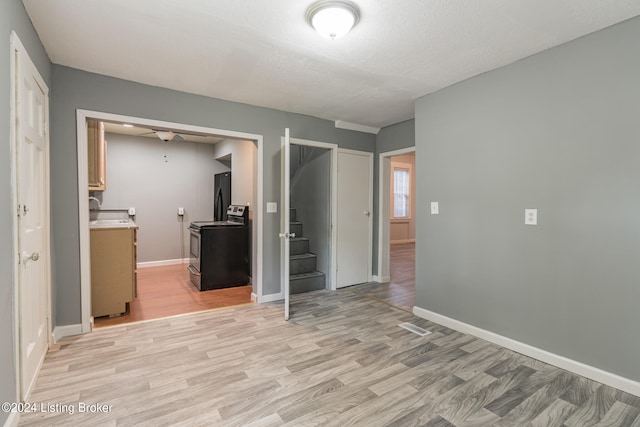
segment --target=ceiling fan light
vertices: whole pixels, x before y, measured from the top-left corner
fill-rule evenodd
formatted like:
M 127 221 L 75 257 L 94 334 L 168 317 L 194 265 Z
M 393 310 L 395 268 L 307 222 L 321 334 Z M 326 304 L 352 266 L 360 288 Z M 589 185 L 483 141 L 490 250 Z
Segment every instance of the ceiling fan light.
M 155 131 L 156 135 L 162 140 L 166 142 L 172 140 L 175 134 L 173 133 L 175 132 L 167 131 Z
M 310 6 L 307 12 L 307 20 L 314 29 L 321 35 L 326 38 L 331 39 L 339 38 L 347 34 L 359 20 L 359 12 L 357 7 L 350 3 L 342 1 L 321 1 Z

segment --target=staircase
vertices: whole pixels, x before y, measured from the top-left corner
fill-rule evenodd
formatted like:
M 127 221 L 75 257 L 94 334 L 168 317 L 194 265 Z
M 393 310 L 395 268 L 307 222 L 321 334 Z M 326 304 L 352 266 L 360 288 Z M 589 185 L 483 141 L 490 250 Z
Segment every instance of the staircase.
M 303 236 L 303 223 L 297 221 L 296 213 L 296 209 L 290 209 L 290 233 L 295 234 L 296 237 L 290 239 L 290 294 L 302 293 L 316 290 L 325 289 L 325 274 L 321 272 L 317 271 L 317 256 L 309 252 L 309 239 Z

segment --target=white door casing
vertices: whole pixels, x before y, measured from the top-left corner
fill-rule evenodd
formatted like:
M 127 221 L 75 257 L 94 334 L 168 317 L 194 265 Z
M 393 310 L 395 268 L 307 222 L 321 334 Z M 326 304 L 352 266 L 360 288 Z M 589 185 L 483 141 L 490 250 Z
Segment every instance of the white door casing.
M 378 212 L 378 264 L 377 273 L 373 279 L 378 282 L 387 282 L 391 280 L 390 275 L 390 215 L 391 205 L 390 201 L 392 196 L 390 183 L 391 179 L 391 158 L 395 156 L 406 155 L 404 154 L 415 153 L 415 147 L 411 147 L 378 154 L 379 155 L 379 174 L 378 201 L 379 205 Z
M 290 310 L 290 283 L 289 279 L 290 249 L 290 238 L 296 236 L 290 234 L 290 141 L 289 128 L 286 128 L 284 137 L 281 144 L 281 231 L 279 235 L 281 242 L 281 288 L 284 294 L 284 314 L 285 320 L 289 320 Z
M 337 288 L 370 281 L 372 264 L 372 221 L 373 153 L 338 149 L 338 191 L 337 202 L 338 206 L 337 227 Z
M 30 393 L 47 350 L 50 326 L 50 257 L 49 176 L 48 109 L 48 88 L 16 35 L 12 33 L 11 41 L 14 66 L 15 103 L 14 110 L 15 161 L 17 230 L 17 265 L 16 269 L 17 291 L 17 322 L 18 328 L 19 398 L 25 400 Z

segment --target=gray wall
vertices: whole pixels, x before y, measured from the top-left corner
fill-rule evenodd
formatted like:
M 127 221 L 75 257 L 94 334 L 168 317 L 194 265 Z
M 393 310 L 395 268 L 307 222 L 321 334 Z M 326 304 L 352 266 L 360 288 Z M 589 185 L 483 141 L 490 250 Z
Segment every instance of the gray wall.
M 313 149 L 314 155 L 308 162 L 300 166 L 296 177 L 291 186 L 291 207 L 297 209 L 297 220 L 303 222 L 303 237 L 310 238 L 310 252 L 317 255 L 317 270 L 328 275 L 330 271 L 330 261 L 329 250 L 331 238 L 330 220 L 331 214 L 331 154 L 330 150 L 316 147 L 304 147 L 308 149 Z M 291 145 L 291 157 L 294 158 L 294 154 L 301 146 Z
M 291 137 L 336 143 L 341 147 L 372 152 L 375 148 L 375 135 L 334 128 L 333 122 L 307 116 L 231 102 L 144 85 L 137 83 L 89 73 L 75 69 L 53 65 L 54 95 L 52 99 L 52 153 L 52 201 L 56 278 L 57 310 L 56 325 L 79 324 L 81 320 L 80 309 L 80 291 L 76 143 L 75 115 L 78 108 L 264 135 L 264 176 L 260 183 L 264 192 L 264 201 L 280 201 L 280 145 L 285 126 L 291 128 Z M 265 214 L 264 222 L 263 271 L 263 294 L 277 293 L 280 289 L 279 233 L 279 215 Z
M 189 234 L 188 227 L 191 221 L 213 219 L 214 174 L 228 170 L 214 158 L 214 145 L 189 142 L 164 142 L 159 139 L 107 133 L 106 137 L 107 143 L 107 191 L 92 194 L 102 200 L 103 209 L 136 208 L 135 220 L 138 226 L 137 262 L 172 260 L 189 257 Z M 177 214 L 177 207 L 185 208 L 185 216 L 181 219 Z
M 419 215 L 417 224 L 416 305 L 554 353 L 636 380 L 640 380 L 640 341 L 638 337 L 640 289 L 640 226 L 637 218 L 640 211 L 640 129 L 638 122 L 640 91 L 640 17 L 628 21 L 466 81 L 419 99 L 416 103 L 416 143 L 418 190 L 418 212 L 429 212 L 429 201 L 440 201 L 440 215 Z M 538 226 L 524 226 L 524 208 L 539 209 Z
M 379 154 L 415 146 L 415 120 L 413 119 L 382 128 L 376 136 L 376 148 L 374 160 L 373 206 L 373 254 L 372 271 L 375 276 L 378 272 L 378 253 L 379 219 Z
M 16 285 L 13 281 L 14 255 L 11 172 L 10 107 L 11 103 L 10 88 L 10 33 L 14 29 L 47 85 L 51 88 L 51 65 L 24 9 L 20 0 L 5 0 L 0 3 L 0 101 L 0 171 L 0 227 L 2 237 L 0 241 L 0 340 L 3 344 L 0 349 L 0 401 L 14 402 L 16 398 L 15 380 L 16 376 L 16 366 L 14 358 L 14 349 L 17 344 L 17 337 L 14 337 L 14 294 Z M 4 424 L 8 417 L 8 413 L 0 412 L 0 424 Z

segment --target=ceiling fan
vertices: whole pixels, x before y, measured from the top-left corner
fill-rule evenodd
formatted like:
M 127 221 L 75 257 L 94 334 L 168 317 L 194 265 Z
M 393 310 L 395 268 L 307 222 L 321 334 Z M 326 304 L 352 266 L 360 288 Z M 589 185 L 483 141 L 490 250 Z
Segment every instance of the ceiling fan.
M 148 135 L 153 133 L 161 139 L 161 140 L 166 142 L 173 141 L 177 142 L 186 140 L 181 134 L 172 131 L 156 129 L 152 129 L 152 131 L 139 135 L 141 136 Z

